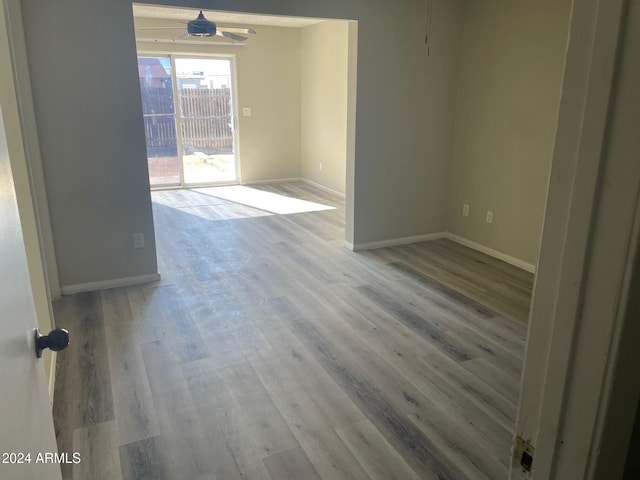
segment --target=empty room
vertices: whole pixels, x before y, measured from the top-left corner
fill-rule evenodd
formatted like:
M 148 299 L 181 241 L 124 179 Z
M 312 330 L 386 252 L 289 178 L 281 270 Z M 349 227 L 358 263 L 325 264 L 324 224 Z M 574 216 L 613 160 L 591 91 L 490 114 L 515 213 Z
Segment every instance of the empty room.
M 630 373 L 638 331 L 632 292 L 637 283 L 637 170 L 629 161 L 638 141 L 628 126 L 635 122 L 639 6 L 634 0 L 607 2 L 469 0 L 284 2 L 160 1 L 155 2 L 3 0 L 1 61 L 10 67 L 1 74 L 1 247 L 4 373 L 1 478 L 102 479 L 454 479 L 632 478 L 638 466 L 629 455 L 640 387 Z

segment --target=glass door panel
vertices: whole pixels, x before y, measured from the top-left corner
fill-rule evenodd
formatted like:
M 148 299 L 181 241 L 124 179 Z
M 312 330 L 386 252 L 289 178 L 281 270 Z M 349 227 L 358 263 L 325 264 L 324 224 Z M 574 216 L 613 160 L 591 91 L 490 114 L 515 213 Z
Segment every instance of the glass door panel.
M 140 86 L 141 91 L 150 183 L 152 187 L 175 185 L 181 185 L 180 162 L 178 151 L 178 144 L 171 63 L 169 57 L 138 57 L 138 63 Z
M 237 181 L 236 156 L 234 150 L 234 119 L 231 64 L 229 59 L 176 58 L 175 62 L 177 89 L 179 102 L 182 151 L 185 184 L 206 184 L 232 182 Z

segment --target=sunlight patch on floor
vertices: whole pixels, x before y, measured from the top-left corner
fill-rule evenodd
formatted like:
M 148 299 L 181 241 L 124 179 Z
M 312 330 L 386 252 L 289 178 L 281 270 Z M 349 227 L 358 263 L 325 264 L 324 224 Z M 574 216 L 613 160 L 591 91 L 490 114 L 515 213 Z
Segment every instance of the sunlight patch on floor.
M 196 189 L 195 191 L 215 197 L 273 213 L 281 215 L 332 210 L 336 209 L 334 207 L 265 191 L 245 186 L 237 185 L 232 186 L 212 187 Z

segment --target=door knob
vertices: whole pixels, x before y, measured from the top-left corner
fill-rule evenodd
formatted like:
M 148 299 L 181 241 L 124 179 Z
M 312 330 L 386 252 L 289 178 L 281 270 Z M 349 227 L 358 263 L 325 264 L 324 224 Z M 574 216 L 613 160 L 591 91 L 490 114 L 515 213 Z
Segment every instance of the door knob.
M 51 331 L 48 335 L 44 336 L 40 333 L 39 329 L 35 329 L 35 345 L 36 355 L 39 359 L 42 355 L 42 351 L 47 348 L 51 349 L 53 351 L 60 351 L 65 349 L 69 343 L 69 332 L 65 329 L 56 329 Z

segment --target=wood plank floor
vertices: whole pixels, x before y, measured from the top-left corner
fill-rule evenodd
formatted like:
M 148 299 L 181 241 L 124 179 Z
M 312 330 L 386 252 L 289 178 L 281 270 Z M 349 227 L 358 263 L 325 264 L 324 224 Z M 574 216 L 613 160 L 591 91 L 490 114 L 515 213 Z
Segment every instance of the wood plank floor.
M 70 329 L 72 343 L 58 358 L 54 416 L 60 452 L 81 452 L 82 463 L 63 466 L 63 478 L 76 480 L 125 479 L 267 479 L 274 480 L 405 479 L 506 480 L 524 350 L 532 275 L 445 239 L 354 254 L 343 247 L 344 201 L 299 182 L 256 187 L 260 196 L 238 203 L 251 189 L 153 191 L 161 283 L 67 296 L 54 304 L 57 327 Z

